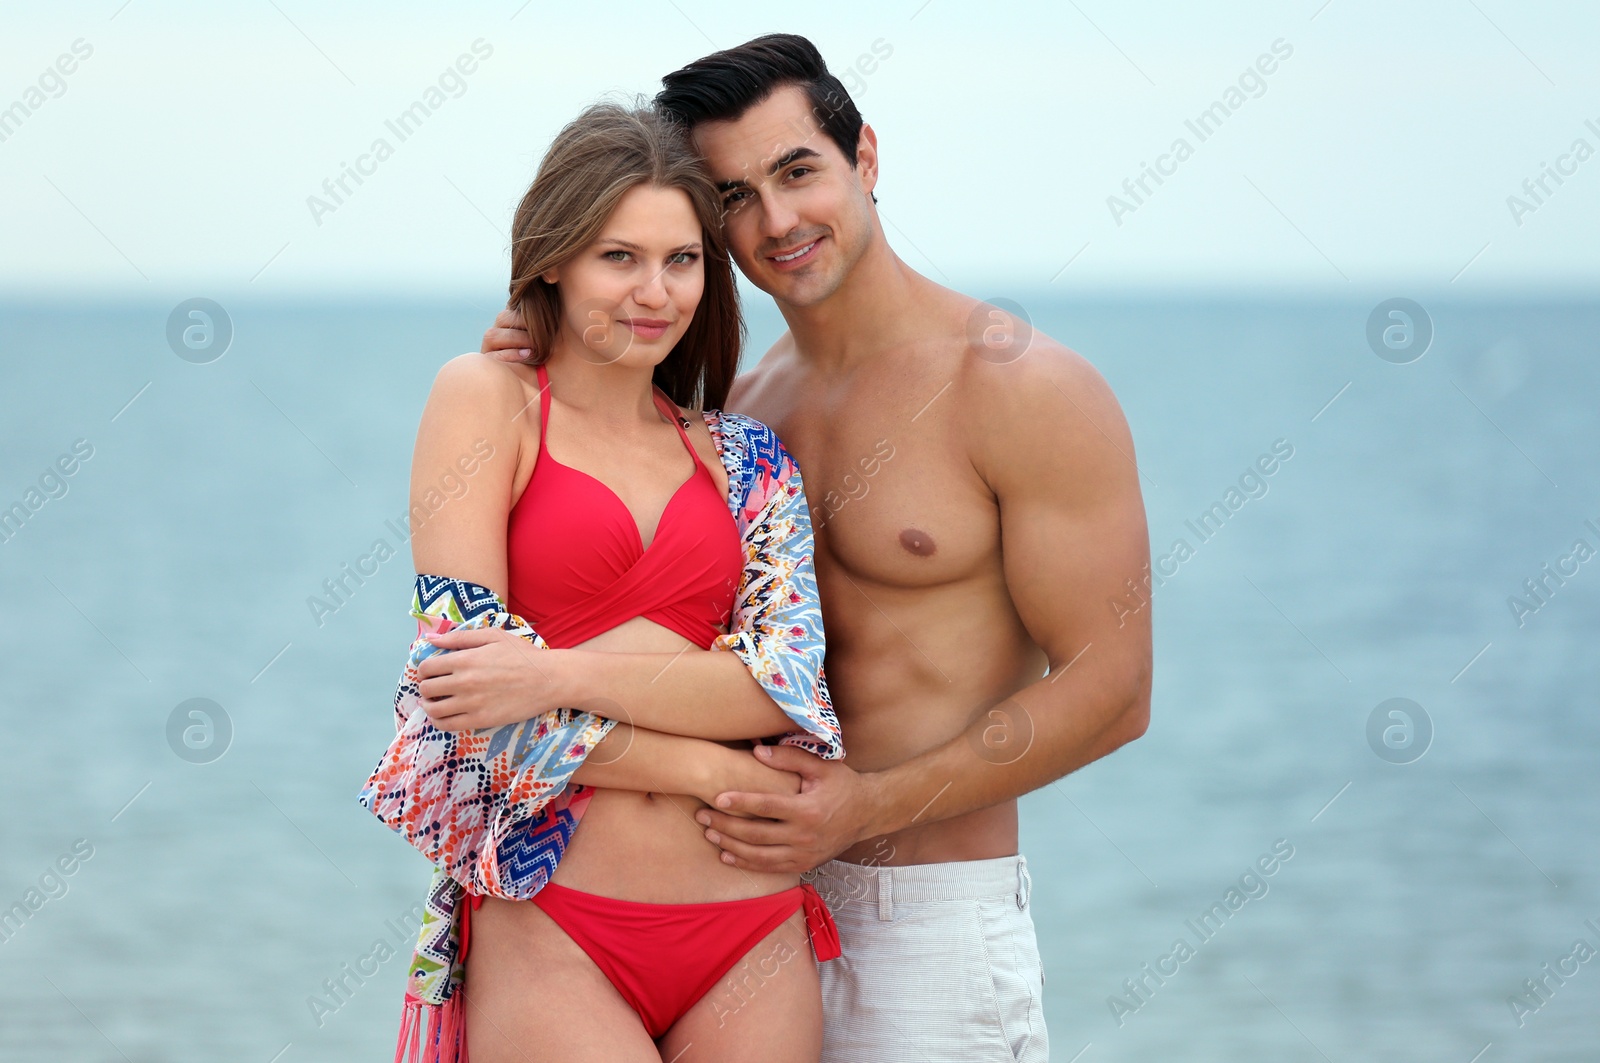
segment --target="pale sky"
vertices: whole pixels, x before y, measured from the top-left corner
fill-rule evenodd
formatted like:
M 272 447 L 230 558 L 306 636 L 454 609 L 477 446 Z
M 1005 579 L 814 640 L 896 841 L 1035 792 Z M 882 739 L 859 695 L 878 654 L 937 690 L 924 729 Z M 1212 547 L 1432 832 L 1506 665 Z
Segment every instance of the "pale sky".
M 22 103 L 0 127 L 0 192 L 4 205 L 0 284 L 8 295 L 79 293 L 169 301 L 193 295 L 503 294 L 508 266 L 506 224 L 552 134 L 585 104 L 609 92 L 654 93 L 661 74 L 709 51 L 778 29 L 809 35 L 841 76 L 864 54 L 879 57 L 849 82 L 880 139 L 883 175 L 878 194 L 890 241 L 910 264 L 938 280 L 983 296 L 1025 289 L 1076 293 L 1175 286 L 1200 288 L 1592 293 L 1600 279 L 1600 5 L 1499 0 L 1246 2 L 1222 4 L 932 0 L 727 6 L 699 0 L 620 0 L 597 7 L 540 0 L 444 5 L 251 0 L 227 4 L 109 0 L 0 11 L 0 108 Z M 334 211 L 315 218 L 306 200 L 383 137 L 394 150 Z M 422 127 L 402 142 L 387 127 L 477 43 L 477 68 L 444 91 Z M 1191 151 L 1136 203 L 1122 188 L 1181 139 Z M 1185 124 L 1241 83 L 1224 120 L 1203 141 Z M 1282 57 L 1247 75 L 1276 42 Z M 1113 194 L 1135 209 L 1113 212 Z

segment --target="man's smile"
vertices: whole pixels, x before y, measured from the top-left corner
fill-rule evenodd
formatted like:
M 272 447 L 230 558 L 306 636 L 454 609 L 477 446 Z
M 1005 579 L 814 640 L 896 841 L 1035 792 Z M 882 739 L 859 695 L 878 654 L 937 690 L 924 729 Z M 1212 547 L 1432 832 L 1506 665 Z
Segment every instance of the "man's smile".
M 783 252 L 767 256 L 770 260 L 779 270 L 795 268 L 807 262 L 812 258 L 823 237 L 819 237 L 807 243 Z

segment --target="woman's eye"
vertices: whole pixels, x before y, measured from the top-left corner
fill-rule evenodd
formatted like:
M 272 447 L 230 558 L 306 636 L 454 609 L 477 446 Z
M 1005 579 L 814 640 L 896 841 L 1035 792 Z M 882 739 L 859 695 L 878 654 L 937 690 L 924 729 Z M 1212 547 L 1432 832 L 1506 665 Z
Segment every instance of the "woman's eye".
M 688 252 L 680 252 L 669 257 L 669 264 L 681 265 L 693 263 L 697 257 L 694 253 Z
M 602 253 L 604 257 L 611 261 L 621 262 L 626 259 L 628 252 L 617 250 L 613 250 Z M 610 256 L 623 256 L 619 258 L 613 258 Z

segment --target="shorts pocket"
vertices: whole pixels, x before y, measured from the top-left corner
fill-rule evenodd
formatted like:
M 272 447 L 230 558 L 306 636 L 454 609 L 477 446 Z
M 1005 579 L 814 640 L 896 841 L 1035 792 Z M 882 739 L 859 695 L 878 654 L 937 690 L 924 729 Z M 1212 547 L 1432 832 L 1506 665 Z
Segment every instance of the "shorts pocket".
M 1034 927 L 1029 913 L 1018 908 L 1014 897 L 983 899 L 978 902 L 980 923 L 988 956 L 999 1024 L 1014 1061 L 1048 1060 L 1048 1045 L 1042 1005 L 1043 973 Z

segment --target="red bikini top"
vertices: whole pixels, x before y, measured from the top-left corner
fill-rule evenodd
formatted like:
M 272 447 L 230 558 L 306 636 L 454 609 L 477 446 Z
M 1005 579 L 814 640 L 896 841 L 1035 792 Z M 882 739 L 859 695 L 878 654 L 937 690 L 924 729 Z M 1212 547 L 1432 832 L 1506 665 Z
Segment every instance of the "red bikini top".
M 550 404 L 548 376 L 543 364 L 536 367 L 540 391 L 540 448 L 530 480 L 509 515 L 507 540 L 510 611 L 527 618 L 551 647 L 575 646 L 638 615 L 675 631 L 705 649 L 726 629 L 743 566 L 742 543 L 728 505 L 688 438 L 676 407 L 653 387 L 657 408 L 671 418 L 696 466 L 668 502 L 648 547 L 628 507 L 599 479 L 554 460 L 545 445 Z

